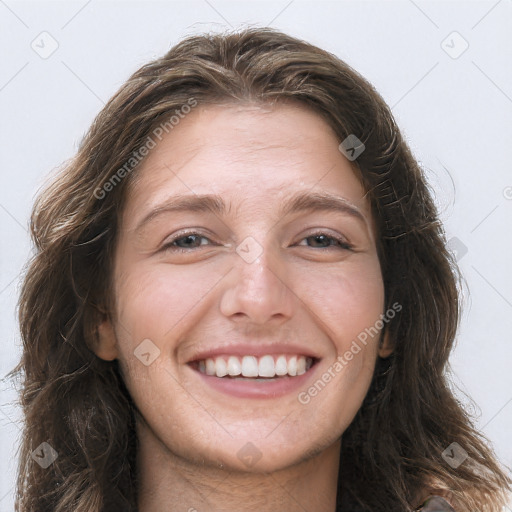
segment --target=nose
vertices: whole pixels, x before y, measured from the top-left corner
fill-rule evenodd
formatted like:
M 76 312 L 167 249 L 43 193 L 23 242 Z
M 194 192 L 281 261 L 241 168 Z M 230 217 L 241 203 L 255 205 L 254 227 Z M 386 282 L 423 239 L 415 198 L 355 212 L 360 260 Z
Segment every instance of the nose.
M 228 279 L 228 283 L 221 298 L 220 311 L 228 318 L 248 321 L 255 324 L 265 324 L 269 322 L 284 322 L 291 318 L 297 298 L 287 278 L 286 264 L 269 250 L 265 249 L 255 261 L 249 263 L 237 254 L 234 255 L 235 263 Z

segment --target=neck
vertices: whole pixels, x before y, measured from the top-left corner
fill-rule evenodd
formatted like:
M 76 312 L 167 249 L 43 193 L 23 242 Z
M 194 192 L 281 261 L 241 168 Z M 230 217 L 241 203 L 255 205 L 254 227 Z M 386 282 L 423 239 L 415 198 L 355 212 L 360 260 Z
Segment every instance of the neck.
M 309 510 L 317 512 L 335 512 L 338 481 L 338 472 L 341 441 L 335 443 L 318 455 L 287 468 L 265 473 L 258 473 L 197 463 L 178 456 L 169 451 L 146 426 L 138 428 L 139 450 L 137 455 L 138 485 L 138 512 L 195 512 L 207 510 L 211 512 L 252 512 L 256 510 L 263 512 L 295 512 L 299 510 Z

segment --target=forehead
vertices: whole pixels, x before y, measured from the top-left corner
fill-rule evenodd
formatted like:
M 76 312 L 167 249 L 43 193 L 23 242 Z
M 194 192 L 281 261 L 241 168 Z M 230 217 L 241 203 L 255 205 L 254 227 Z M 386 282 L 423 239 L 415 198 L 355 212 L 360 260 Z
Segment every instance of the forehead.
M 229 205 L 239 209 L 244 205 L 258 211 L 278 206 L 283 199 L 302 191 L 320 192 L 325 191 L 341 196 L 362 210 L 369 212 L 364 190 L 349 162 L 338 149 L 339 141 L 335 133 L 319 115 L 306 107 L 294 104 L 263 105 L 247 104 L 199 106 L 186 115 L 156 144 L 137 171 L 137 178 L 130 188 L 126 210 L 126 222 L 130 223 L 134 214 L 158 205 L 171 195 L 198 194 L 216 194 L 223 197 Z

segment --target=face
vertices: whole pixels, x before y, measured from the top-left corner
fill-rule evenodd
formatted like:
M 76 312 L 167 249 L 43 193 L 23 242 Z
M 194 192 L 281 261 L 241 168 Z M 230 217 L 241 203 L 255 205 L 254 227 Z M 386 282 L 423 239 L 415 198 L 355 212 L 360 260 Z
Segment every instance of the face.
M 165 450 L 194 463 L 217 465 L 245 471 L 270 471 L 285 468 L 334 446 L 360 407 L 370 383 L 376 359 L 380 334 L 360 336 L 379 323 L 384 305 L 384 292 L 371 213 L 364 191 L 345 156 L 337 149 L 340 142 L 323 119 L 303 107 L 284 104 L 276 107 L 249 105 L 196 107 L 152 150 L 140 168 L 124 207 L 114 261 L 115 309 L 112 320 L 101 323 L 98 355 L 105 359 L 118 358 L 126 385 L 144 420 L 138 424 Z

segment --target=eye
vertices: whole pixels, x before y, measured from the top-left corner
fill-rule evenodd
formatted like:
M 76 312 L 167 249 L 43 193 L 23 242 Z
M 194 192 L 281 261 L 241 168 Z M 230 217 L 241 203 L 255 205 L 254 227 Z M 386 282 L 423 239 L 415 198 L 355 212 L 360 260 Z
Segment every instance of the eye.
M 197 232 L 192 231 L 190 232 L 180 233 L 162 247 L 160 251 L 182 252 L 186 252 L 194 250 L 200 247 L 211 243 L 211 240 Z M 317 249 L 331 249 L 350 250 L 354 247 L 341 237 L 337 237 L 329 235 L 323 232 L 319 232 L 310 235 L 302 240 L 306 241 L 308 246 Z M 296 245 L 304 245 L 302 242 Z M 202 241 L 208 241 L 205 243 Z
M 334 237 L 322 232 L 318 232 L 310 235 L 302 240 L 304 240 L 312 243 L 313 245 L 309 247 L 324 249 L 336 248 L 344 250 L 350 250 L 354 247 L 341 237 Z M 297 244 L 300 245 L 305 245 L 303 244 Z
M 187 232 L 185 233 L 181 233 L 163 246 L 161 250 L 164 251 L 169 251 L 184 252 L 189 250 L 193 250 L 203 245 L 207 245 L 200 241 L 205 240 L 211 242 L 208 238 L 196 232 Z

